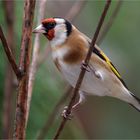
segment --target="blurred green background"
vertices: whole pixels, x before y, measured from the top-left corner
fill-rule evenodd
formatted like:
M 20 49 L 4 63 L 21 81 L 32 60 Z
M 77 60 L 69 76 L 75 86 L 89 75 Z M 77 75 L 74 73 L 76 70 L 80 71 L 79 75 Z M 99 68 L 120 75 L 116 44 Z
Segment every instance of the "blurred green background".
M 66 124 L 65 128 L 60 138 L 79 139 L 86 138 L 95 139 L 140 139 L 140 113 L 127 104 L 119 100 L 113 98 L 107 97 L 100 97 L 90 96 L 86 98 L 85 103 L 80 106 L 74 113 L 74 118 Z M 100 46 L 104 51 L 110 58 L 121 74 L 124 80 L 132 92 L 140 98 L 140 83 L 139 85 L 140 77 L 140 1 L 123 1 L 121 8 L 113 24 L 108 33 L 102 42 Z M 52 62 L 51 55 L 49 55 L 46 59 L 40 66 L 37 72 L 34 86 L 30 112 L 28 124 L 27 129 L 27 138 L 35 139 L 38 134 L 40 130 L 44 125 L 53 109 L 63 94 L 66 88 L 66 84 L 63 78 L 62 78 Z M 78 29 L 87 35 L 92 38 L 100 16 L 104 6 L 105 1 L 98 1 L 90 0 L 86 1 L 85 5 L 81 11 L 76 18 L 72 22 Z M 23 11 L 23 7 L 24 3 L 20 0 L 16 0 L 14 4 L 15 4 L 15 22 L 14 26 L 15 30 L 15 53 L 18 64 L 18 60 L 20 52 L 20 46 L 22 27 Z M 5 53 L 1 44 L 0 45 L 0 107 L 0 132 L 1 130 L 0 139 L 3 135 L 2 131 L 3 127 L 3 111 L 4 89 L 6 70 L 7 59 Z M 67 0 L 69 1 L 57 0 L 48 1 L 47 4 L 46 17 L 56 17 L 54 16 L 64 17 L 64 13 L 67 13 L 70 8 L 71 8 L 75 1 Z M 53 137 L 59 124 L 61 120 L 60 114 L 63 108 L 61 108 L 54 122 L 50 127 L 49 131 L 46 136 L 46 139 Z M 0 23 L 4 31 L 5 35 L 7 35 L 7 28 L 3 6 L 3 1 L 0 1 Z M 108 15 L 106 19 L 106 23 L 107 22 L 116 5 L 117 1 L 113 1 L 109 10 Z M 12 114 L 11 121 L 13 121 L 14 115 L 15 101 L 16 95 L 16 91 L 12 93 L 14 97 L 13 102 L 13 111 L 10 113 Z M 41 36 L 42 47 L 41 50 L 43 52 L 46 41 L 45 37 Z M 37 10 L 39 1 L 37 1 L 36 6 L 36 12 L 34 22 L 34 27 L 36 27 L 37 16 Z

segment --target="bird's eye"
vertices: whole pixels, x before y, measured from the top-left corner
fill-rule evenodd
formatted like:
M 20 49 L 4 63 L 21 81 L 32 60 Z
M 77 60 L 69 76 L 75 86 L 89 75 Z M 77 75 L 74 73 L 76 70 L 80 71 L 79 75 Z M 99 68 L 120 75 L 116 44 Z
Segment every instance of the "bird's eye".
M 47 26 L 48 30 L 49 29 L 55 28 L 53 27 L 57 24 L 53 23 L 49 23 Z

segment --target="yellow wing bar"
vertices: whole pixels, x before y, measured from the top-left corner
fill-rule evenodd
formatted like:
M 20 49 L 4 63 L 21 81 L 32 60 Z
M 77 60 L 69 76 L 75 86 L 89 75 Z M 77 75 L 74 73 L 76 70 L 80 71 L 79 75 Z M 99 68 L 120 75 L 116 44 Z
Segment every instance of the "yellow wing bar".
M 100 52 L 102 56 L 103 56 L 106 61 L 106 62 L 110 67 L 111 69 L 117 77 L 121 78 L 120 74 L 119 73 L 110 60 L 102 51 Z
M 122 79 L 121 76 L 115 67 L 110 60 L 103 52 L 104 51 L 102 51 L 96 47 L 95 46 L 93 52 L 97 55 L 108 64 L 112 71 L 118 78 L 127 89 L 128 89 L 125 83 Z

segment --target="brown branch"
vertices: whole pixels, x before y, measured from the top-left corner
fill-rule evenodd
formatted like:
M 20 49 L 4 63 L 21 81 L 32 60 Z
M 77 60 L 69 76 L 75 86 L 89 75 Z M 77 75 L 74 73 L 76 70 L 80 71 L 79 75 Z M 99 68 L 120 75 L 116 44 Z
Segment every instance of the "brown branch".
M 122 0 L 118 0 L 115 8 L 114 9 L 114 10 L 107 23 L 103 25 L 102 29 L 97 40 L 97 43 L 98 45 L 101 44 L 101 43 L 105 37 L 109 30 L 112 26 L 114 22 L 121 7 L 123 1 Z
M 3 32 L 1 26 L 0 27 L 0 36 L 4 49 L 8 59 L 12 68 L 18 79 L 21 77 L 21 74 L 19 70 L 14 57 L 10 48 L 11 47 L 9 47 Z
M 96 42 L 97 38 L 99 34 L 99 32 L 106 16 L 108 9 L 111 3 L 111 0 L 107 0 L 102 14 L 101 16 L 97 27 L 93 38 L 89 49 L 86 57 L 84 61 L 84 66 L 87 67 L 90 60 L 90 58 L 92 54 L 92 52 L 94 48 L 94 46 Z M 68 114 L 68 116 L 70 115 L 73 104 L 76 98 L 77 94 L 79 90 L 83 79 L 85 74 L 86 70 L 83 66 L 79 75 L 79 77 L 77 81 L 76 85 L 74 89 L 73 95 L 68 106 L 68 109 L 66 110 L 66 114 Z M 68 117 L 67 118 L 63 118 L 63 119 L 57 131 L 55 137 L 54 135 L 54 140 L 58 139 L 58 138 L 60 135 L 68 119 Z
M 42 129 L 40 131 L 37 137 L 38 140 L 43 139 L 44 139 L 44 138 L 48 131 L 50 126 L 52 126 L 52 124 L 55 118 L 58 113 L 58 111 L 61 107 L 63 104 L 67 99 L 72 91 L 73 88 L 70 86 L 69 86 L 65 93 L 63 95 L 55 106 L 55 107 L 52 112 L 49 116 L 49 117 Z
M 14 97 L 13 94 L 15 87 L 14 89 L 13 82 L 14 76 L 13 71 L 11 67 L 8 62 L 6 65 L 5 83 L 4 89 L 4 93 L 3 108 L 3 128 L 3 139 L 8 139 L 12 138 L 11 135 L 12 123 L 13 113 L 13 101 Z M 11 47 L 12 53 L 14 50 L 14 41 L 15 37 L 14 28 L 14 16 L 15 18 L 14 5 L 15 7 L 14 1 L 9 1 L 5 0 L 7 1 L 3 1 L 4 10 L 6 22 L 8 30 L 7 36 L 8 34 L 7 40 L 9 44 L 10 49 Z
M 14 139 L 25 139 L 26 125 L 27 119 L 26 121 L 27 111 L 27 107 L 28 89 L 28 79 L 30 59 L 31 51 L 31 39 L 32 29 L 34 13 L 35 5 L 35 0 L 25 0 L 24 5 L 24 16 L 23 25 L 22 36 L 21 49 L 20 62 L 19 67 L 20 65 L 20 70 L 23 71 L 24 75 L 21 78 L 19 82 L 19 87 L 18 91 L 17 100 L 15 116 L 15 128 L 14 133 L 13 135 Z
M 35 75 L 37 70 L 37 64 L 39 55 L 40 43 L 40 34 L 36 34 L 35 37 L 33 51 L 32 57 L 32 61 L 30 66 L 29 77 L 28 90 L 28 94 L 27 109 L 27 117 L 26 115 L 27 119 L 25 120 L 28 120 L 28 118 L 30 107 L 30 103 L 32 95 L 33 88 L 33 84 L 35 79 Z M 41 0 L 43 1 L 38 1 L 39 7 L 38 15 L 38 19 L 37 23 L 38 22 L 37 24 L 39 24 L 42 19 L 44 18 L 46 10 L 46 4 L 47 0 Z

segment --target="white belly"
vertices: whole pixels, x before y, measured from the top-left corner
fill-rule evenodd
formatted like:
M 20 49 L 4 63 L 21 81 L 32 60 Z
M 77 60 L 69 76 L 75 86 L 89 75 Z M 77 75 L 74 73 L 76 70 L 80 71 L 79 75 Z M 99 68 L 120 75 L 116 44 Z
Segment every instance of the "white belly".
M 104 79 L 100 79 L 96 77 L 94 73 L 90 71 L 89 73 L 88 70 L 85 74 L 83 81 L 81 85 L 80 90 L 88 93 L 100 96 L 110 95 L 111 96 L 112 92 L 111 94 L 112 90 L 111 92 L 112 87 L 105 82 L 107 82 L 106 79 L 107 79 L 105 74 L 104 71 L 102 71 L 98 69 L 97 71 L 98 71 L 102 74 L 103 78 Z M 59 62 L 61 66 L 61 71 L 67 81 L 74 87 L 75 87 L 77 80 L 79 76 L 79 74 L 81 70 L 81 66 L 80 64 L 78 65 L 71 65 L 73 66 L 64 63 L 61 61 Z

